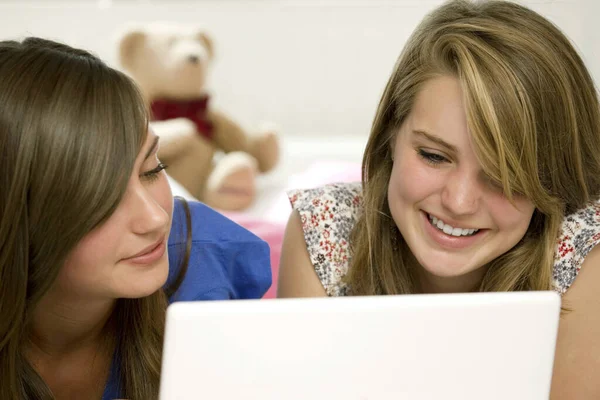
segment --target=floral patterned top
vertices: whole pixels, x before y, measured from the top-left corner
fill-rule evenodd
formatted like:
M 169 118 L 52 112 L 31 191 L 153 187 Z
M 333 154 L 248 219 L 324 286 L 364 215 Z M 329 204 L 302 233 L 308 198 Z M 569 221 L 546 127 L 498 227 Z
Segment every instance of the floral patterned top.
M 306 190 L 292 190 L 288 194 L 293 209 L 298 211 L 300 215 L 309 256 L 317 274 L 328 296 L 343 296 L 349 294 L 349 289 L 342 279 L 348 270 L 352 256 L 349 244 L 350 233 L 360 215 L 362 204 L 362 192 L 360 183 L 339 183 Z M 571 286 L 578 274 L 586 256 L 600 240 L 600 200 L 566 217 L 563 222 L 560 235 L 557 240 L 553 274 L 555 291 L 562 295 Z

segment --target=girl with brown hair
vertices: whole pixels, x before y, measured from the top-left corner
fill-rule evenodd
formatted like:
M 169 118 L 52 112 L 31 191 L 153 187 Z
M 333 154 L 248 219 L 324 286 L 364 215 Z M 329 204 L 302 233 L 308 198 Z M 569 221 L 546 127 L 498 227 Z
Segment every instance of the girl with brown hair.
M 106 399 L 125 398 L 138 400 L 157 399 L 166 308 L 171 301 L 241 298 L 260 298 L 270 285 L 269 249 L 266 243 L 204 205 L 180 200 L 174 201 L 161 163 L 156 156 L 160 140 L 148 127 L 148 115 L 141 95 L 131 80 L 87 52 L 47 40 L 32 38 L 21 41 L 0 41 L 0 247 L 0 399 Z

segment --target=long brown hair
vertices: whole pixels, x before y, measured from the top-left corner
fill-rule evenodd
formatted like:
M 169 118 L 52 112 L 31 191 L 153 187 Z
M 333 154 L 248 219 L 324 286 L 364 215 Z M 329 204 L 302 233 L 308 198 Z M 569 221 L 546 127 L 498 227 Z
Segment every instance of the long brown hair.
M 580 57 L 558 28 L 538 14 L 518 4 L 502 1 L 476 2 L 457 0 L 448 2 L 430 13 L 416 29 L 400 56 L 380 102 L 363 159 L 364 211 L 353 231 L 352 241 L 354 254 L 346 281 L 353 294 L 390 294 L 419 292 L 409 248 L 395 227 L 387 201 L 387 189 L 392 170 L 391 147 L 400 127 L 410 112 L 417 92 L 427 80 L 440 75 L 455 76 L 460 82 L 463 90 L 468 124 L 479 160 L 485 173 L 501 184 L 507 197 L 511 199 L 514 192 L 522 193 L 533 202 L 536 208 L 527 233 L 515 247 L 492 262 L 480 287 L 481 291 L 549 290 L 552 286 L 552 266 L 558 231 L 565 214 L 577 210 L 600 194 L 600 119 L 598 99 L 593 82 Z
M 142 97 L 134 83 L 123 74 L 109 67 L 90 53 L 61 44 L 37 38 L 28 38 L 21 42 L 9 41 L 0 42 L 0 188 L 0 354 L 0 399 L 54 399 L 53 394 L 23 355 L 23 347 L 32 310 L 52 285 L 68 254 L 85 235 L 103 222 L 114 212 L 125 192 L 134 163 L 146 137 L 148 116 Z M 113 318 L 119 331 L 114 333 L 116 351 L 120 358 L 119 378 L 125 397 L 132 399 L 157 398 L 159 381 L 164 323 L 167 300 L 164 290 L 145 298 L 118 301 Z

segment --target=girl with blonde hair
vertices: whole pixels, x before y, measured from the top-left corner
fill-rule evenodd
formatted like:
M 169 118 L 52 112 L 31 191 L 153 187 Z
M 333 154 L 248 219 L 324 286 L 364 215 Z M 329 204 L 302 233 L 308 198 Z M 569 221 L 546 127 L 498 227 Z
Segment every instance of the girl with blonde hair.
M 445 3 L 427 16 L 412 35 L 399 58 L 380 102 L 364 154 L 362 183 L 336 184 L 309 190 L 296 190 L 289 193 L 293 209 L 284 238 L 278 292 L 283 297 L 546 290 L 557 290 L 567 311 L 561 316 L 552 388 L 552 399 L 600 398 L 600 382 L 594 377 L 600 363 L 600 251 L 595 246 L 600 240 L 600 107 L 592 78 L 568 39 L 552 23 L 526 7 L 506 1 L 453 1 Z

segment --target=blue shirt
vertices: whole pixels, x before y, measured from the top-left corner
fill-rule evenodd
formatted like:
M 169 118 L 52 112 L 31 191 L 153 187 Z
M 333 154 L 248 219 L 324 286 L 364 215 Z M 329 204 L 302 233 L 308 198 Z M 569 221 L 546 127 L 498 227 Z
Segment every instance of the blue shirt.
M 170 297 L 169 302 L 210 300 L 243 299 L 261 298 L 271 285 L 270 251 L 267 243 L 248 231 L 202 203 L 189 202 L 192 224 L 192 244 L 187 273 L 177 291 Z M 185 251 L 187 237 L 185 215 L 181 201 L 175 200 L 172 225 L 168 243 L 169 263 L 170 268 L 167 285 L 176 279 L 181 261 Z M 117 376 L 118 361 L 115 357 L 102 400 L 110 400 L 121 398 Z

